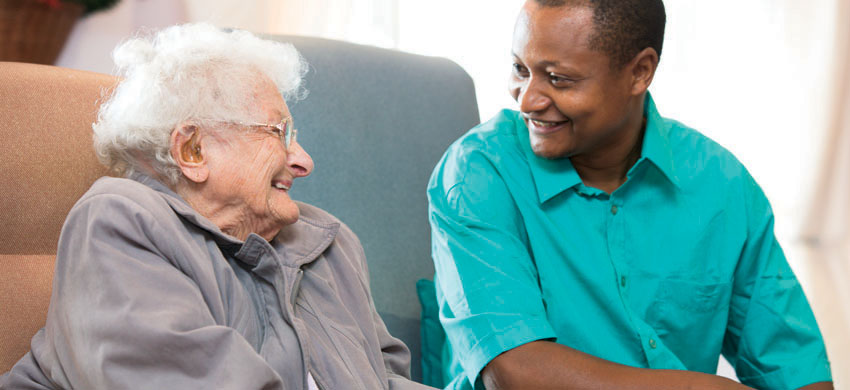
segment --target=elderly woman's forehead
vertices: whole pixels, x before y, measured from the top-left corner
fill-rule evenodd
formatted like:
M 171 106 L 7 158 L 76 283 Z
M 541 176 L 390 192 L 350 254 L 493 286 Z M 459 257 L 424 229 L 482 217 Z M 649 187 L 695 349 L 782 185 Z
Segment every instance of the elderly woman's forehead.
M 289 110 L 281 94 L 276 85 L 269 80 L 260 80 L 255 84 L 251 90 L 251 94 L 249 108 L 252 111 L 260 111 L 257 113 L 263 115 L 272 114 L 278 116 L 289 116 Z

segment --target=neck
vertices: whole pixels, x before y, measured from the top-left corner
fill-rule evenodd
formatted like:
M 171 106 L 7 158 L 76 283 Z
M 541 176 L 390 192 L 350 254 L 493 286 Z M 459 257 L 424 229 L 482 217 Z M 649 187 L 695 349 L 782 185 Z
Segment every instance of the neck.
M 571 162 L 585 185 L 589 187 L 597 188 L 609 194 L 613 193 L 617 189 L 627 180 L 627 173 L 638 160 L 641 154 L 641 150 L 646 121 L 642 114 L 634 119 L 629 120 L 628 124 L 622 131 L 617 140 L 592 152 L 571 157 Z

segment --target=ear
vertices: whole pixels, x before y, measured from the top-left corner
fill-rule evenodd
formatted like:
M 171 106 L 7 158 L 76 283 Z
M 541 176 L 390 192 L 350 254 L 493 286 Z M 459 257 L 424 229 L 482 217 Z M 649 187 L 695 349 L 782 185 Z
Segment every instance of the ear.
M 170 151 L 173 158 L 182 172 L 183 176 L 192 182 L 199 183 L 205 182 L 209 176 L 209 169 L 204 154 L 205 152 L 199 128 L 196 124 L 190 123 L 180 123 L 172 132 L 170 140 L 171 147 Z
M 659 62 L 659 58 L 657 53 L 652 47 L 647 47 L 638 53 L 627 66 L 631 77 L 631 93 L 636 96 L 641 95 L 648 89 L 652 81 Z

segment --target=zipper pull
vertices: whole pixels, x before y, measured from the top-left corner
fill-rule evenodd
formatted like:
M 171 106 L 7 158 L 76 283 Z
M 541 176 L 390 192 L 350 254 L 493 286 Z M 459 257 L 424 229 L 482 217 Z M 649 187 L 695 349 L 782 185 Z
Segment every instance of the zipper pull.
M 322 387 L 320 386 L 318 381 L 316 380 L 314 375 L 312 375 L 312 371 L 308 369 L 307 373 L 308 373 L 307 379 L 308 383 L 308 390 L 322 390 Z
M 302 279 L 303 275 L 303 270 L 299 268 L 293 287 L 290 298 L 291 304 L 294 308 L 296 301 L 297 295 L 299 291 L 300 287 L 300 283 Z

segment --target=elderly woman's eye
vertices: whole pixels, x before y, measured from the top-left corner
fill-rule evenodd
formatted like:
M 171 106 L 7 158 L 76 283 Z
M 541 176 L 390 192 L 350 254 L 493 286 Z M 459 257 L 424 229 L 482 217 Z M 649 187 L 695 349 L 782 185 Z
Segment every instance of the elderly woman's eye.
M 268 132 L 277 137 L 281 137 L 282 136 L 282 132 L 278 127 L 270 125 L 260 125 L 259 128 L 267 132 Z

